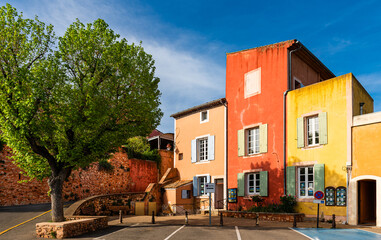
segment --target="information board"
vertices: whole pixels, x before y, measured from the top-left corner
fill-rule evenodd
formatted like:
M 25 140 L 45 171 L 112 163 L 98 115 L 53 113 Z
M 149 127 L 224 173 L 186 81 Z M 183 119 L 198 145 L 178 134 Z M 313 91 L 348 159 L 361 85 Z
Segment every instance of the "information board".
M 215 191 L 215 183 L 206 183 L 205 186 L 205 192 L 208 193 L 214 193 Z
M 231 203 L 236 203 L 237 201 L 237 188 L 230 188 L 232 189 L 228 189 L 228 202 Z

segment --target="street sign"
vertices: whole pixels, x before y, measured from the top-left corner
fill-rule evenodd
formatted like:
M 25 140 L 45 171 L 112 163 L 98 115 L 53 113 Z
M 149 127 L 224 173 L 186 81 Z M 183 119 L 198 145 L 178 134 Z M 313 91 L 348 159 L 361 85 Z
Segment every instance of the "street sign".
M 313 200 L 313 203 L 324 204 L 324 200 Z
M 215 193 L 215 184 L 213 183 L 206 183 L 205 186 L 205 193 Z
M 314 197 L 319 200 L 324 198 L 324 193 L 321 191 L 317 191 L 314 193 Z

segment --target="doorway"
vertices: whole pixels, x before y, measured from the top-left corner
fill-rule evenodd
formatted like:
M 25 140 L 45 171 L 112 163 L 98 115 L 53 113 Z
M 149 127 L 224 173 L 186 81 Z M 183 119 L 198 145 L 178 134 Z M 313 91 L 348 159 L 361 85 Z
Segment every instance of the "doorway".
M 223 209 L 224 207 L 224 202 L 223 195 L 224 197 L 223 184 L 223 179 L 216 179 L 215 182 L 215 196 L 214 203 L 215 209 Z
M 358 223 L 360 224 L 364 224 L 375 225 L 376 223 L 376 181 L 374 180 L 360 180 L 362 181 L 358 181 Z

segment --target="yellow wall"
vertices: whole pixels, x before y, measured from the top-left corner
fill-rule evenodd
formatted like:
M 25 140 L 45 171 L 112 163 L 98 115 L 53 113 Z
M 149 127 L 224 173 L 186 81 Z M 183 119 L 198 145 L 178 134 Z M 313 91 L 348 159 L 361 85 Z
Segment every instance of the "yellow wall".
M 347 183 L 346 171 L 347 153 L 347 129 L 348 116 L 351 115 L 351 105 L 347 105 L 347 96 L 351 97 L 352 77 L 352 73 L 341 76 L 295 90 L 288 93 L 287 102 L 287 166 L 303 166 L 318 164 L 325 164 L 325 187 L 331 186 L 335 188 L 341 186 L 346 187 Z M 307 115 L 312 115 L 320 112 L 327 112 L 327 124 L 328 144 L 310 148 L 297 148 L 297 118 Z M 317 204 L 312 203 L 313 199 L 308 199 L 298 200 L 297 210 L 308 215 L 312 215 L 316 214 Z M 346 216 L 346 207 L 327 207 L 321 203 L 321 211 L 325 216 L 335 214 L 338 216 Z M 296 186 L 296 192 L 298 195 L 298 189 Z M 350 109 L 348 114 L 348 108 Z
M 363 175 L 371 175 L 381 177 L 381 122 L 376 123 L 358 126 L 353 127 L 353 158 L 352 175 L 352 179 Z
M 175 162 L 174 167 L 178 169 L 181 180 L 193 180 L 193 176 L 197 175 L 208 174 L 211 176 L 224 176 L 225 148 L 224 138 L 225 134 L 224 126 L 225 118 L 225 107 L 222 105 L 209 109 L 209 121 L 204 123 L 200 123 L 200 112 L 195 113 L 176 119 L 175 124 Z M 197 137 L 208 134 L 215 136 L 215 159 L 204 163 L 191 163 L 191 141 Z M 179 160 L 179 153 L 183 153 L 183 160 Z

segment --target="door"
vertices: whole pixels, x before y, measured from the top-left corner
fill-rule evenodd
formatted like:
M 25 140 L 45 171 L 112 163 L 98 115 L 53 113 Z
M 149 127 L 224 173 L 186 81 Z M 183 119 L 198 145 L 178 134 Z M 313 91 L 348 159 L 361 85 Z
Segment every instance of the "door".
M 223 183 L 223 179 L 216 179 L 215 182 L 215 196 L 214 203 L 215 209 L 223 209 L 224 207 L 224 198 L 223 200 L 224 193 L 223 188 L 224 190 Z
M 358 220 L 359 224 L 369 224 L 374 225 L 376 222 L 376 181 L 374 180 L 362 180 L 358 182 L 358 214 L 359 218 Z

